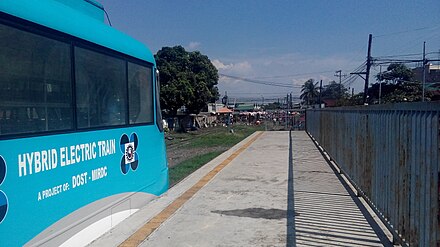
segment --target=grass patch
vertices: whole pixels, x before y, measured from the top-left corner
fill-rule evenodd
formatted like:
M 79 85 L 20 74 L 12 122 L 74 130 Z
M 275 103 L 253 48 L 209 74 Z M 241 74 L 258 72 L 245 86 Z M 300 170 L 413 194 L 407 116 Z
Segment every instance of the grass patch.
M 212 152 L 196 156 L 177 165 L 169 169 L 169 175 L 170 187 L 174 185 L 190 174 L 222 153 L 224 151 L 214 151 L 216 152 Z
M 229 128 L 224 127 L 218 128 L 217 132 L 213 134 L 199 137 L 194 139 L 190 144 L 189 147 L 197 148 L 200 147 L 211 147 L 218 146 L 230 148 L 256 131 L 265 129 L 259 125 L 258 127 L 252 126 L 233 126 L 233 133 L 231 133 Z
M 166 141 L 167 147 L 168 157 L 174 159 L 174 163 L 169 169 L 169 177 L 170 187 L 171 187 L 202 166 L 225 151 L 232 147 L 256 131 L 265 130 L 264 126 L 233 125 L 233 133 L 231 133 L 229 128 L 219 126 L 194 132 L 184 133 L 173 133 L 169 134 L 174 138 Z

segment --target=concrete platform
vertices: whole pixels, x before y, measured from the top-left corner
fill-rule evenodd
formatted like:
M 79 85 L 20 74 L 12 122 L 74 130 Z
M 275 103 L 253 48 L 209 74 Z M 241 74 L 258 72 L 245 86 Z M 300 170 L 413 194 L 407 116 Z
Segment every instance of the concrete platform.
M 306 133 L 292 132 L 293 189 L 294 193 L 293 200 L 289 200 L 289 205 L 293 203 L 296 216 L 293 220 L 294 226 L 290 231 L 294 234 L 293 241 L 298 246 L 393 246 L 389 240 L 390 236 L 385 234 L 375 218 L 377 218 L 361 199 L 355 195 L 342 176 L 335 173 L 334 169 L 325 161 L 322 155 Z
M 138 245 L 143 246 L 385 246 L 391 245 L 386 236 L 360 201 L 333 171 L 324 159 L 305 132 L 292 132 L 291 139 L 288 132 L 265 132 L 254 134 L 218 157 L 120 224 L 110 232 L 93 242 L 90 246 L 117 246 L 124 242 L 124 246 Z M 144 239 L 137 242 L 128 241 L 134 234 L 138 236 L 146 235 Z M 174 202 L 183 199 L 181 203 Z

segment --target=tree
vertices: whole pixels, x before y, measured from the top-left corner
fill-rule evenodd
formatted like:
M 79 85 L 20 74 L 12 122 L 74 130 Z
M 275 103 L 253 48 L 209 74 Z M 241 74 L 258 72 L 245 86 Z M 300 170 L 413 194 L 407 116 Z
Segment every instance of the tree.
M 270 103 L 265 106 L 265 110 L 276 110 L 281 109 L 281 104 L 278 102 L 272 102 L 274 103 Z
M 192 52 L 188 52 L 181 46 L 164 47 L 155 54 L 156 61 L 160 74 L 161 89 L 160 96 L 161 105 L 163 109 L 168 111 L 172 115 L 176 115 L 178 109 L 185 105 L 190 113 L 198 113 L 205 107 L 208 102 L 215 102 L 219 96 L 218 90 L 216 86 L 218 83 L 218 72 L 207 56 L 203 55 L 199 51 Z
M 347 92 L 348 92 L 348 89 L 343 85 L 334 81 L 331 81 L 329 84 L 324 86 L 322 91 L 321 96 L 324 99 L 338 99 L 338 100 L 346 98 L 349 96 Z
M 218 89 L 216 86 L 218 83 L 218 71 L 215 67 L 211 62 L 207 56 L 203 55 L 200 52 L 196 51 L 190 53 L 190 59 L 191 63 L 190 66 L 191 70 L 194 74 L 194 94 L 192 100 L 188 103 L 187 107 L 190 113 L 198 113 L 205 107 L 208 102 L 213 103 L 219 98 L 219 94 Z
M 376 80 L 380 81 L 384 80 L 388 82 L 392 82 L 393 84 L 402 83 L 406 81 L 410 81 L 413 79 L 414 75 L 413 71 L 407 67 L 403 64 L 399 63 L 392 63 L 387 67 L 387 71 L 385 71 L 376 75 Z
M 404 102 L 421 101 L 422 97 L 422 86 L 420 82 L 414 81 L 414 75 L 413 71 L 404 64 L 397 63 L 393 63 L 388 66 L 386 71 L 377 74 L 376 77 L 377 81 L 383 81 L 385 82 L 372 84 L 368 91 L 368 100 L 370 104 L 377 103 L 379 98 L 379 91 L 381 91 L 381 102 L 387 103 Z M 430 100 L 432 93 L 425 93 L 426 100 Z
M 318 91 L 316 87 L 317 83 L 315 83 L 313 79 L 310 79 L 306 81 L 302 86 L 300 98 L 304 103 L 305 101 L 307 105 L 313 104 L 317 102 L 318 92 Z
M 389 83 L 382 83 L 381 88 L 381 102 L 386 103 L 406 102 L 421 101 L 422 99 L 422 87 L 421 83 L 416 81 L 415 82 L 408 81 L 400 83 L 395 84 Z M 377 103 L 379 98 L 379 90 L 380 84 L 376 83 L 369 88 L 368 93 L 369 103 L 372 104 Z M 425 92 L 425 100 L 429 101 L 433 95 L 432 92 Z

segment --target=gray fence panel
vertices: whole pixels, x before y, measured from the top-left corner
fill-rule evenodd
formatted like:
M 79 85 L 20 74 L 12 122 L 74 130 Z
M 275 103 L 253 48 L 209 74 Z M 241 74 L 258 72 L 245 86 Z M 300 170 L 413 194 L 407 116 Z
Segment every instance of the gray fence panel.
M 330 157 L 350 180 L 358 191 L 378 214 L 382 220 L 393 233 L 396 239 L 409 246 L 439 246 L 439 163 L 440 159 L 439 138 L 440 103 L 413 103 L 333 108 L 306 110 L 306 127 L 308 133 L 323 147 Z

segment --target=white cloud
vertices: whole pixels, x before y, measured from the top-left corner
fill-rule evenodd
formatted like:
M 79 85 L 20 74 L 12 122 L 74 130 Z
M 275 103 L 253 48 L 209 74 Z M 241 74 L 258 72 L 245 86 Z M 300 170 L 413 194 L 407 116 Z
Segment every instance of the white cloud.
M 214 66 L 219 70 L 222 70 L 227 68 L 227 65 L 226 65 L 217 59 L 215 59 L 211 61 Z
M 188 50 L 194 50 L 200 47 L 201 43 L 199 42 L 191 41 L 193 42 L 190 42 L 188 46 L 187 45 Z
M 215 59 L 211 61 L 216 68 L 220 71 L 222 72 L 229 73 L 240 76 L 248 74 L 252 70 L 252 66 L 248 61 L 233 63 L 226 64 L 217 59 Z
M 318 82 L 323 79 L 323 86 L 327 85 L 330 81 L 338 79 L 334 75 L 336 70 L 342 69 L 344 74 L 348 74 L 363 62 L 361 57 L 359 60 L 350 59 L 350 56 L 336 55 L 329 55 L 325 56 L 317 55 L 306 55 L 299 53 L 286 53 L 284 54 L 268 54 L 265 56 L 242 56 L 238 55 L 213 59 L 212 63 L 221 73 L 263 82 L 270 84 L 291 84 L 292 88 L 270 86 L 221 76 L 218 85 L 220 92 L 228 91 L 228 95 L 242 97 L 260 95 L 267 95 L 272 92 L 281 95 L 292 92 L 294 96 L 299 96 L 301 88 L 305 81 L 311 78 Z M 357 87 L 363 85 L 360 79 L 348 86 L 354 87 L 357 92 Z

